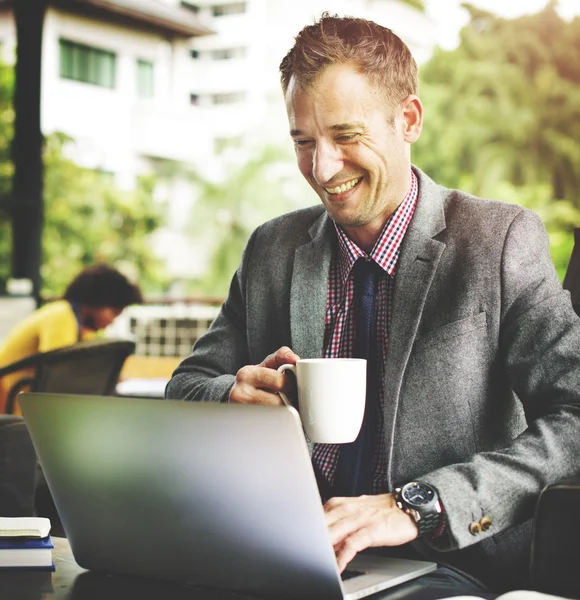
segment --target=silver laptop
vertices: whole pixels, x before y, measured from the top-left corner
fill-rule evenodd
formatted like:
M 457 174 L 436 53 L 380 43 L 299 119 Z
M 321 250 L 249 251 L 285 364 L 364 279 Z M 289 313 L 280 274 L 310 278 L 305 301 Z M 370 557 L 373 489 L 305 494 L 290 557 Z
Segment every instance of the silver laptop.
M 161 400 L 34 393 L 22 393 L 19 402 L 76 562 L 84 568 L 114 573 L 140 575 L 253 594 L 356 599 L 434 571 L 435 563 L 359 555 L 347 568 L 363 574 L 342 581 L 329 537 L 307 446 L 297 412 L 292 408 L 201 403 Z

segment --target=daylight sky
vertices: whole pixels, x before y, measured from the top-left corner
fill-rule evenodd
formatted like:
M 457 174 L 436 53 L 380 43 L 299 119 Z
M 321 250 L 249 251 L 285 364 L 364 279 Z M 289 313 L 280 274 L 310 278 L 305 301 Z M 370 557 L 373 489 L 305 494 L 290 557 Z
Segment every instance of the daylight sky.
M 459 6 L 463 0 L 426 0 L 427 11 L 437 26 L 437 44 L 448 49 L 454 48 L 458 42 L 458 30 L 468 21 L 467 12 Z M 512 18 L 522 14 L 538 12 L 546 5 L 547 0 L 468 0 L 474 5 L 508 18 Z M 559 0 L 559 12 L 565 18 L 571 18 L 575 16 L 580 16 L 580 0 Z

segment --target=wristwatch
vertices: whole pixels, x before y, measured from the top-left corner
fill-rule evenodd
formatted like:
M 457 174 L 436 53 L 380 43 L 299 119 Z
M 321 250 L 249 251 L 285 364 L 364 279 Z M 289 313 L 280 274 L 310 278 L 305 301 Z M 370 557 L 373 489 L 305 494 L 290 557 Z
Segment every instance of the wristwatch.
M 433 487 L 425 483 L 416 481 L 410 482 L 399 488 L 395 489 L 394 496 L 397 506 L 412 517 L 417 526 L 420 537 L 433 532 L 440 533 L 444 524 L 444 519 L 443 508 L 436 491 Z

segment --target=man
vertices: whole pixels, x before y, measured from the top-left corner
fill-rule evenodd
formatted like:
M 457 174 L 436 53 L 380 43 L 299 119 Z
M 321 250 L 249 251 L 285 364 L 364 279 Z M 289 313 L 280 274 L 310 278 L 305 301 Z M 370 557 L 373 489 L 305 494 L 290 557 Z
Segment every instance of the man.
M 355 262 L 377 263 L 375 326 L 380 368 L 377 384 L 380 407 L 376 419 L 369 492 L 347 498 L 338 483 L 341 447 L 315 444 L 311 459 L 320 482 L 330 534 L 341 570 L 357 552 L 374 547 L 398 556 L 420 556 L 462 569 L 500 591 L 525 585 L 533 510 L 540 490 L 548 483 L 576 471 L 580 449 L 580 324 L 550 262 L 546 232 L 537 216 L 520 207 L 482 199 L 437 185 L 411 163 L 410 147 L 420 136 L 424 111 L 417 93 L 417 67 L 407 47 L 389 30 L 365 20 L 324 15 L 317 24 L 303 28 L 281 66 L 281 79 L 299 168 L 324 205 L 290 213 L 261 226 L 250 239 L 224 305 L 213 326 L 175 372 L 167 390 L 167 397 L 228 402 L 281 404 L 277 394 L 286 384 L 276 368 L 299 357 L 352 356 L 355 332 L 353 303 Z M 418 490 L 419 519 L 413 518 L 400 488 Z M 437 508 L 421 515 L 422 501 Z
M 44 305 L 17 324 L 0 345 L 0 367 L 7 366 L 28 356 L 75 344 L 95 337 L 96 333 L 110 325 L 126 306 L 141 303 L 143 299 L 139 287 L 130 281 L 114 267 L 104 264 L 95 264 L 83 269 L 67 287 L 62 299 Z M 14 383 L 22 378 L 23 374 L 21 370 L 0 379 L 0 412 L 4 412 L 4 406 L 8 392 Z

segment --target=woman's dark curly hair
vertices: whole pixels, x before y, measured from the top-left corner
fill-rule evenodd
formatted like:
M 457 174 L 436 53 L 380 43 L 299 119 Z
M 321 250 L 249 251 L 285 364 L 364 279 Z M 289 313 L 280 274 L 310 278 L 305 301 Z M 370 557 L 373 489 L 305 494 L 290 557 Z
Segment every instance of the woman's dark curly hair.
M 139 304 L 143 302 L 141 290 L 137 285 L 132 283 L 121 273 L 116 269 L 106 264 L 97 264 L 85 268 L 78 274 L 68 286 L 64 294 L 63 298 L 71 302 L 93 307 L 112 307 L 122 309 L 132 304 Z

